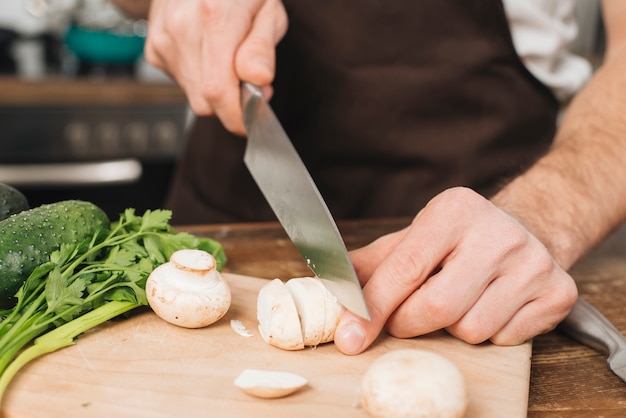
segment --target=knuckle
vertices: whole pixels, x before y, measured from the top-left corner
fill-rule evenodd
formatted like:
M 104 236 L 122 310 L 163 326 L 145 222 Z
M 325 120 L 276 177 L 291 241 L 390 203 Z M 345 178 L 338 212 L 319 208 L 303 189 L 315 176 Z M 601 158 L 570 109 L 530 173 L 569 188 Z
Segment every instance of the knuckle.
M 479 322 L 470 323 L 465 321 L 460 321 L 460 322 L 451 327 L 447 328 L 450 333 L 469 344 L 480 344 L 488 340 L 491 336 L 491 331 L 489 331 L 488 327 Z
M 189 105 L 195 114 L 202 116 L 209 116 L 214 114 L 212 107 L 206 101 L 201 98 L 194 95 L 189 95 Z
M 498 346 L 513 346 L 521 344 L 527 340 L 527 338 L 522 336 L 524 333 L 506 333 L 497 333 L 489 339 L 492 343 Z
M 188 30 L 189 23 L 189 19 L 185 11 L 185 8 L 172 8 L 164 15 L 162 23 L 163 27 L 163 32 L 170 35 L 174 37 L 185 34 Z
M 556 272 L 557 268 L 556 264 L 554 260 L 550 254 L 546 251 L 542 251 L 534 257 L 530 267 L 530 271 L 536 276 L 541 277 L 547 277 L 551 275 Z
M 205 22 L 209 23 L 218 21 L 222 19 L 225 14 L 225 9 L 226 7 L 224 3 L 219 1 L 205 1 L 200 3 L 200 9 L 198 12 Z
M 144 56 L 147 62 L 157 68 L 163 70 L 165 66 L 159 55 L 156 51 L 154 42 L 147 42 L 144 51 Z
M 223 101 L 227 91 L 225 83 L 213 78 L 207 78 L 202 81 L 201 94 L 207 101 L 219 103 Z
M 426 206 L 426 208 L 448 219 L 459 220 L 468 220 L 468 216 L 472 216 L 483 213 L 488 207 L 489 202 L 483 197 L 469 188 L 460 186 L 447 189 L 443 191 L 431 199 Z M 470 220 L 475 223 L 475 218 Z
M 439 328 L 442 328 L 454 323 L 458 320 L 460 315 L 458 309 L 454 304 L 451 299 L 444 294 L 440 293 L 438 294 L 431 294 L 429 298 L 424 303 L 422 310 L 428 319 L 428 321 L 439 324 Z
M 410 328 L 406 327 L 406 323 L 401 322 L 398 317 L 398 320 L 394 319 L 393 321 L 389 321 L 386 325 L 386 329 L 387 333 L 396 338 L 403 339 L 415 337 L 415 333 L 410 331 Z
M 404 302 L 397 310 L 392 313 L 385 324 L 385 329 L 391 336 L 402 339 L 407 338 L 411 338 L 421 333 L 416 330 L 419 321 L 414 310 L 415 306 Z
M 554 280 L 558 280 L 558 276 L 561 271 L 552 257 L 545 249 L 539 249 L 528 255 L 529 262 L 524 263 L 524 274 L 521 274 L 518 278 L 519 284 L 523 286 L 529 286 L 533 283 L 537 283 L 541 286 L 545 286 Z
M 529 232 L 520 225 L 514 222 L 510 222 L 503 227 L 503 238 L 509 243 L 507 247 L 511 249 L 523 248 L 531 243 L 532 237 Z
M 459 186 L 447 189 L 440 193 L 437 198 L 443 203 L 453 205 L 459 209 L 465 210 L 468 205 L 484 200 L 484 198 L 476 199 L 480 196 L 471 189 L 466 187 Z
M 411 287 L 415 287 L 416 281 L 428 275 L 427 266 L 432 265 L 428 262 L 429 258 L 425 253 L 425 251 L 418 248 L 396 248 L 393 260 L 384 264 L 385 271 L 384 274 L 393 285 L 403 288 Z
M 152 30 L 148 32 L 144 49 L 144 55 L 147 61 L 154 65 L 161 63 L 161 57 L 160 53 L 164 51 L 168 51 L 172 45 L 170 36 L 163 31 L 159 30 Z
M 548 294 L 549 300 L 545 303 L 549 303 L 548 312 L 553 312 L 557 319 L 560 320 L 566 316 L 575 304 L 578 297 L 578 290 L 574 281 L 569 276 L 552 289 L 549 289 Z

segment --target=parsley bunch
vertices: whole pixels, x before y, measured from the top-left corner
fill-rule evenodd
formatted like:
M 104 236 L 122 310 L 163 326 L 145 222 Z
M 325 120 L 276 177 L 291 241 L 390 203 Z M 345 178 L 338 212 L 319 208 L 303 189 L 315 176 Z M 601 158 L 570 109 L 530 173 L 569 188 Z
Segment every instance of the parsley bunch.
M 165 210 L 146 211 L 143 216 L 137 216 L 132 208 L 125 211 L 110 229 L 102 229 L 95 233 L 89 241 L 73 245 L 61 244 L 60 249 L 52 253 L 49 261 L 37 267 L 22 286 L 17 294 L 17 304 L 9 310 L 0 311 L 0 401 L 10 381 L 20 369 L 30 361 L 45 354 L 73 344 L 76 337 L 85 331 L 139 306 L 146 305 L 145 282 L 154 268 L 167 261 L 172 253 L 180 249 L 191 248 L 205 250 L 216 258 L 218 270 L 222 268 L 227 260 L 220 244 L 212 239 L 199 237 L 183 232 L 176 233 L 169 224 L 172 212 Z

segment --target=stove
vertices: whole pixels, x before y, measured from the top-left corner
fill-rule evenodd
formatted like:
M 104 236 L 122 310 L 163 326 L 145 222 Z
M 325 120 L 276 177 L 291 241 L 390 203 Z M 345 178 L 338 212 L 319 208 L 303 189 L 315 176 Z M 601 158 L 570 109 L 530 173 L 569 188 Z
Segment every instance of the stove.
M 0 80 L 0 88 L 4 93 L 0 101 L 0 151 L 0 182 L 13 185 L 25 194 L 32 206 L 59 200 L 74 199 L 88 200 L 100 206 L 111 216 L 116 216 L 127 207 L 135 207 L 139 212 L 162 207 L 177 160 L 183 148 L 190 115 L 183 93 L 175 86 L 145 84 L 127 80 L 114 81 L 72 80 L 63 79 L 32 82 L 4 78 Z

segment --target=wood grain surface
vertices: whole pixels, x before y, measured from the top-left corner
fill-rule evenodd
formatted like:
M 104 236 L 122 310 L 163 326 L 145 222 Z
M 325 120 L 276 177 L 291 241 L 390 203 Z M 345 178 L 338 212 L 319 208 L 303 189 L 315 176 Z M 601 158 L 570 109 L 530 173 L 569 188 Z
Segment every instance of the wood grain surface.
M 403 341 L 383 334 L 370 350 L 360 356 L 344 356 L 331 343 L 299 351 L 286 351 L 267 345 L 257 333 L 255 308 L 257 292 L 268 280 L 225 273 L 231 287 L 233 302 L 228 314 L 217 323 L 204 329 L 190 330 L 165 323 L 149 310 L 138 312 L 128 319 L 111 322 L 80 337 L 75 345 L 51 354 L 34 362 L 20 373 L 13 382 L 3 404 L 4 417 L 9 418 L 42 417 L 264 417 L 368 417 L 358 402 L 358 385 L 367 366 L 380 355 L 391 350 L 411 347 L 432 351 L 447 357 L 459 367 L 466 379 L 469 397 L 468 417 L 526 417 L 531 347 L 530 343 L 514 347 L 500 347 L 490 344 L 468 345 L 442 332 Z M 300 374 L 310 381 L 304 389 L 289 397 L 269 400 L 253 398 L 233 386 L 233 379 L 246 368 L 287 371 Z M 230 319 L 240 320 L 254 336 L 244 337 L 234 332 L 230 325 Z

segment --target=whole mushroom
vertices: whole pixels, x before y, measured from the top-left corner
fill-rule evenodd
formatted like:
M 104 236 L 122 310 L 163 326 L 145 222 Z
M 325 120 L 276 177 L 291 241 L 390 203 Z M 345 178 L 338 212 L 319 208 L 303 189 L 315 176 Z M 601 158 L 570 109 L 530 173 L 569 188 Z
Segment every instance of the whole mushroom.
M 464 416 L 468 403 L 464 377 L 454 363 L 440 355 L 429 351 L 418 349 L 398 349 L 382 355 L 369 366 L 362 378 L 360 388 L 361 404 L 370 416 L 384 418 L 460 418 Z
M 228 285 L 216 268 L 216 261 L 210 253 L 202 250 L 182 249 L 171 254 L 170 261 L 159 266 L 151 273 L 146 282 L 146 295 L 150 306 L 159 317 L 172 324 L 187 328 L 199 328 L 207 326 L 221 319 L 231 306 L 231 293 Z

